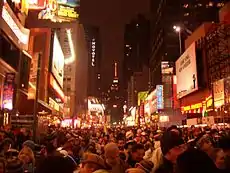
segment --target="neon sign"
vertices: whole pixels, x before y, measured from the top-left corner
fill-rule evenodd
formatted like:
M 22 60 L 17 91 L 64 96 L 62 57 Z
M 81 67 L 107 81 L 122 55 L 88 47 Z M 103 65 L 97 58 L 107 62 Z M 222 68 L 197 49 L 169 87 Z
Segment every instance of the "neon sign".
M 13 18 L 10 14 L 11 13 L 7 10 L 9 10 L 7 6 L 7 5 L 6 3 L 3 7 L 2 12 L 2 17 L 5 22 L 6 22 L 20 42 L 26 45 L 28 45 L 29 39 L 29 34 L 27 33 L 23 33 L 23 32 Z

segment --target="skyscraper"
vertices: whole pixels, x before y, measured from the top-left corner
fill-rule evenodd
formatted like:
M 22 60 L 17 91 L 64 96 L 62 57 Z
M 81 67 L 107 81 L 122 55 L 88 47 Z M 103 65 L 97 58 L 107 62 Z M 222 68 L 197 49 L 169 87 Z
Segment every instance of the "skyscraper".
M 101 97 L 101 56 L 102 58 L 101 51 L 101 45 L 100 30 L 99 28 L 94 26 L 90 26 L 84 25 L 87 42 L 88 51 L 89 55 L 88 68 L 88 96 L 94 96 L 100 99 Z
M 205 0 L 173 0 L 175 1 L 167 0 L 151 0 L 151 49 L 150 63 L 151 71 L 151 81 L 153 86 L 162 82 L 161 75 L 161 61 L 174 61 L 179 57 L 180 53 L 179 45 L 180 45 L 178 34 L 174 31 L 173 26 L 176 25 L 180 26 L 181 29 L 180 34 L 181 34 L 182 50 L 183 52 L 183 41 L 190 33 L 190 31 L 193 31 L 204 22 L 218 22 L 218 9 L 222 7 L 227 0 L 223 0 L 217 1 L 213 0 L 209 1 Z

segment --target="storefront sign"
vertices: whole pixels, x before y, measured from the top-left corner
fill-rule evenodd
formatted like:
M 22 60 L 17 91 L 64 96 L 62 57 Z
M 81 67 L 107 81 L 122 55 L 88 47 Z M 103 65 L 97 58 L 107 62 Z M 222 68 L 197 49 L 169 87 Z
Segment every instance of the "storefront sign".
M 55 110 L 58 111 L 60 111 L 60 105 L 54 100 L 50 97 L 49 98 L 49 106 Z
M 2 106 L 3 109 L 12 110 L 13 110 L 13 102 L 15 82 L 15 74 L 13 73 L 7 73 L 5 77 L 5 78 L 3 89 L 3 93 Z
M 3 27 L 4 32 L 6 32 L 6 34 L 10 36 L 12 35 L 11 33 L 12 31 L 15 36 L 16 36 L 17 40 L 16 41 L 12 38 L 11 38 L 14 43 L 15 41 L 15 44 L 19 45 L 19 47 L 25 50 L 29 49 L 28 48 L 29 39 L 29 35 L 30 31 L 29 30 L 24 28 L 18 20 L 13 12 L 10 8 L 8 4 L 5 2 L 2 10 L 2 14 L 1 16 L 4 21 L 7 27 L 8 26 L 10 29 L 11 31 L 10 33 L 9 29 Z
M 50 84 L 54 90 L 55 90 L 62 100 L 63 102 L 65 98 L 65 95 L 63 91 L 58 84 L 52 75 L 50 75 Z
M 182 111 L 188 111 L 198 109 L 203 107 L 203 104 L 202 103 L 199 103 L 191 105 L 183 107 L 182 106 Z

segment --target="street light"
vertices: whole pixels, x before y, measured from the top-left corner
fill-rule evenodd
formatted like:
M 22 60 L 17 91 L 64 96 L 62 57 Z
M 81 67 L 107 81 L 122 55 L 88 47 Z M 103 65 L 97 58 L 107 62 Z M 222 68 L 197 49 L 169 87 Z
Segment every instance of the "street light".
M 181 27 L 179 26 L 174 25 L 173 28 L 176 32 L 178 32 L 179 36 L 179 40 L 180 52 L 180 56 L 182 53 L 182 46 L 181 33 Z

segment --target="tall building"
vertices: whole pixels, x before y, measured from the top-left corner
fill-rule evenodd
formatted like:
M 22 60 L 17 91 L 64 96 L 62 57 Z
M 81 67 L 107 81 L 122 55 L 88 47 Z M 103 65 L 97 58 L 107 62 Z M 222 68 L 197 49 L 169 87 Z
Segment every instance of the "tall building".
M 151 81 L 153 86 L 162 83 L 161 74 L 161 61 L 174 61 L 179 57 L 180 53 L 180 47 L 179 49 L 180 42 L 183 44 L 183 40 L 193 31 L 204 22 L 216 22 L 219 20 L 218 15 L 218 9 L 222 7 L 227 0 L 218 1 L 210 0 L 212 1 L 202 0 L 195 1 L 182 0 L 184 1 L 176 0 L 172 1 L 168 0 L 151 0 L 151 37 L 151 54 L 150 58 L 151 74 Z M 173 25 L 177 25 L 181 27 L 181 31 L 179 33 L 181 37 L 181 41 L 179 40 L 178 33 L 174 32 Z M 184 50 L 183 45 L 182 46 L 182 53 Z
M 101 48 L 101 44 L 100 31 L 99 27 L 91 26 L 84 25 L 87 42 L 89 58 L 88 65 L 88 96 L 92 96 L 96 97 L 100 99 L 101 95 L 101 77 L 102 79 L 101 70 L 101 59 L 102 55 Z
M 138 16 L 125 26 L 124 41 L 124 63 L 123 65 L 124 69 L 123 74 L 124 72 L 124 81 L 126 88 L 129 80 L 131 76 L 132 76 L 134 72 L 142 72 L 142 70 L 143 64 L 148 65 L 149 54 L 150 50 L 149 43 L 150 39 L 150 25 L 149 20 L 148 20 L 142 15 L 138 15 Z

